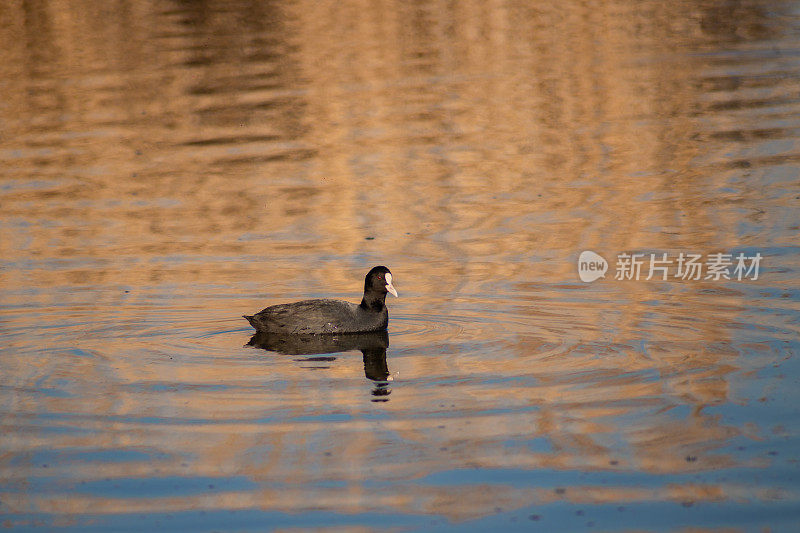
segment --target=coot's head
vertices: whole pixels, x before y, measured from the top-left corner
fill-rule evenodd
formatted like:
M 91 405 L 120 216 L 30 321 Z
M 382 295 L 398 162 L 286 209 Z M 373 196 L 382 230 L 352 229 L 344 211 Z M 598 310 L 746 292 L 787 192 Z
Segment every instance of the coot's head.
M 388 268 L 384 266 L 376 266 L 370 270 L 365 279 L 365 292 L 376 292 L 384 295 L 388 292 L 398 298 L 398 294 L 392 284 L 392 275 Z

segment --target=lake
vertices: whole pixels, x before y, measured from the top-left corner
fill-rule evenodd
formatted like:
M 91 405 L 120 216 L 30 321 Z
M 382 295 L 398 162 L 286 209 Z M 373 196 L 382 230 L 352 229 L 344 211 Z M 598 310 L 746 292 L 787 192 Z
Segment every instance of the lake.
M 493 530 L 546 531 L 797 531 L 800 520 L 800 3 L 782 0 L 639 2 L 413 2 L 220 0 L 216 2 L 11 0 L 0 8 L 0 524 L 15 531 Z M 388 333 L 279 344 L 259 341 L 243 317 L 270 305 L 309 298 L 360 300 L 366 272 L 374 265 L 389 266 L 400 298 L 390 297 Z

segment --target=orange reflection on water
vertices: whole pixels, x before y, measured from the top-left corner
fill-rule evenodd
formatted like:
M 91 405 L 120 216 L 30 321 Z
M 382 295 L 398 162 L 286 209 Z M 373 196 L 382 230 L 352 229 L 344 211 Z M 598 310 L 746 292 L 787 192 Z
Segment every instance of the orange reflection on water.
M 695 2 L 532 5 L 526 2 L 407 3 L 389 6 L 370 2 L 118 2 L 94 6 L 44 0 L 0 5 L 0 122 L 0 191 L 3 406 L 0 506 L 19 525 L 39 513 L 58 515 L 62 526 L 88 517 L 210 509 L 432 515 L 458 521 L 564 501 L 577 505 L 761 501 L 788 498 L 781 489 L 722 480 L 711 473 L 773 466 L 769 457 L 736 455 L 733 444 L 766 438 L 752 414 L 723 417 L 716 408 L 750 407 L 749 373 L 797 338 L 796 259 L 791 197 L 796 150 L 797 65 L 770 51 L 790 49 L 797 21 L 788 4 Z M 402 297 L 391 303 L 390 344 L 384 361 L 354 351 L 317 359 L 243 347 L 251 331 L 238 316 L 273 303 L 308 297 L 357 298 L 366 267 L 389 264 Z M 621 251 L 714 253 L 764 245 L 776 249 L 774 272 L 753 283 L 614 281 L 612 272 L 592 286 L 578 282 L 574 261 L 582 250 L 594 250 L 611 261 Z M 372 383 L 386 364 L 392 383 Z

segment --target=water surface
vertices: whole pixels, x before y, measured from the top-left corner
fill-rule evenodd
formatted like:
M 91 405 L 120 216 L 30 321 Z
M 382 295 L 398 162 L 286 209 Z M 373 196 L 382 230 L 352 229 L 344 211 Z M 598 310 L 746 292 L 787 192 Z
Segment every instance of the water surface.
M 253 530 L 286 528 L 532 530 L 792 530 L 800 525 L 800 361 L 800 172 L 800 11 L 795 1 L 571 2 L 550 6 L 520 2 L 166 2 L 121 0 L 85 5 L 43 0 L 0 4 L 0 513 L 3 525 L 20 530 Z M 388 337 L 302 347 L 253 342 L 243 314 L 297 298 L 332 297 L 358 301 L 366 270 L 379 263 L 391 267 L 400 299 L 391 299 Z M 681 279 L 615 280 L 617 257 L 623 253 L 763 256 L 757 279 Z M 605 278 L 586 284 L 578 278 L 577 258 L 590 249 L 610 262 Z

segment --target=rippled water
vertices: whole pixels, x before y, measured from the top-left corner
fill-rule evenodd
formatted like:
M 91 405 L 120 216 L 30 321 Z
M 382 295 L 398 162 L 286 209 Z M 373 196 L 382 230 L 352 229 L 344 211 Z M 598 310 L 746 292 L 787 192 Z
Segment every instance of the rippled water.
M 567 530 L 792 530 L 800 526 L 800 362 L 800 120 L 800 8 L 790 1 L 541 3 L 168 1 L 78 3 L 44 0 L 0 4 L 0 523 L 18 530 L 470 529 Z M 241 316 L 275 303 L 320 296 L 358 301 L 365 272 L 376 263 L 390 266 L 401 298 L 391 299 L 389 335 L 272 345 L 258 340 Z M 620 254 L 763 256 L 757 279 L 679 279 L 672 264 L 668 279 L 615 279 Z M 578 278 L 578 255 L 589 249 L 609 261 L 606 277 L 587 284 Z

